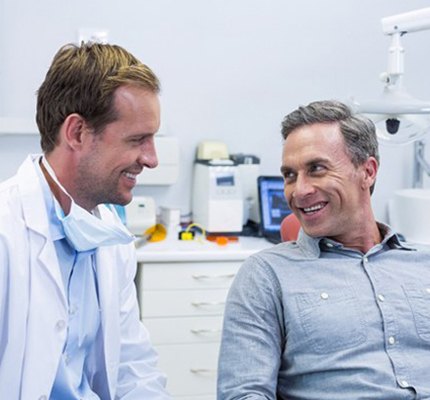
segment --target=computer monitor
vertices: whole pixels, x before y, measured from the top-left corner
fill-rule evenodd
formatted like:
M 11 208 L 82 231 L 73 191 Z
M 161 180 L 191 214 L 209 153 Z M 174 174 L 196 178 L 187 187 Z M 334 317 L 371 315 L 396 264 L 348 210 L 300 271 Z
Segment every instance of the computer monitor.
M 260 228 L 262 236 L 274 243 L 278 243 L 281 241 L 280 230 L 281 223 L 284 218 L 291 213 L 284 195 L 284 179 L 280 176 L 259 176 L 257 181 L 258 187 L 260 214 Z

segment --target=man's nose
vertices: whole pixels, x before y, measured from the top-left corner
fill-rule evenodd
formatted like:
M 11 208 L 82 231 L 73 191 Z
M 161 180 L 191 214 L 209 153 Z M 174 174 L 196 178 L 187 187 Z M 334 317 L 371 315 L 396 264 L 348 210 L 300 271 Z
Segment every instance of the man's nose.
M 314 193 L 315 189 L 312 183 L 312 181 L 309 177 L 305 175 L 299 174 L 296 179 L 295 186 L 293 192 L 293 197 L 300 198 L 302 198 Z
M 155 146 L 154 140 L 153 139 L 142 145 L 138 161 L 141 166 L 148 168 L 153 168 L 157 167 L 158 163 L 158 159 Z

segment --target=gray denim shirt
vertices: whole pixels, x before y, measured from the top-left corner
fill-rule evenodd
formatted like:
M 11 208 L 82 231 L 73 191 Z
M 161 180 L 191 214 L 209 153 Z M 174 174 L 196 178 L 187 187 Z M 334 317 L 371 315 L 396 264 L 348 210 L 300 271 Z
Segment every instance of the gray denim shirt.
M 386 226 L 379 224 L 380 230 L 386 234 L 383 242 L 373 247 L 365 255 L 326 238 L 311 238 L 301 231 L 297 242 L 283 243 L 249 257 L 242 266 L 230 290 L 226 307 L 218 373 L 218 400 L 283 399 L 287 400 L 430 399 L 430 252 L 423 250 L 416 251 L 400 242 L 395 234 Z

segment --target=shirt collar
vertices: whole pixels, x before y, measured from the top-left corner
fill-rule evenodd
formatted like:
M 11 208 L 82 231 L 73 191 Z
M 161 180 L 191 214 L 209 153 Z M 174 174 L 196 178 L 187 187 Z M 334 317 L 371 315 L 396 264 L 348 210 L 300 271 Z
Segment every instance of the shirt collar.
M 378 227 L 381 233 L 384 238 L 381 244 L 386 245 L 391 249 L 395 249 L 395 248 L 407 250 L 416 250 L 416 248 L 410 244 L 407 243 L 401 240 L 399 236 L 391 227 L 387 225 L 382 223 L 378 223 Z
M 330 249 L 337 250 L 344 249 L 343 244 L 327 237 L 312 237 L 306 234 L 303 229 L 300 229 L 297 241 L 298 246 L 301 250 L 305 257 L 311 259 L 320 257 L 321 251 L 323 249 Z M 400 241 L 399 236 L 387 225 L 377 221 L 378 228 L 383 238 L 382 242 L 377 245 L 389 249 L 417 250 L 415 248 L 409 245 L 404 242 Z

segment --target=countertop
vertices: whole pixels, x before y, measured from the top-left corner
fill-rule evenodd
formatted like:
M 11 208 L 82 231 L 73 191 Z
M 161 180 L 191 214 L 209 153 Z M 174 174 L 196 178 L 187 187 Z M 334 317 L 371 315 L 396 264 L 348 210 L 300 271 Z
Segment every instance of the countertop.
M 263 238 L 247 237 L 239 237 L 238 242 L 230 242 L 225 245 L 221 245 L 205 240 L 198 240 L 184 241 L 168 239 L 163 241 L 145 244 L 137 249 L 137 262 L 173 262 L 196 261 L 232 261 L 243 260 L 254 253 L 274 245 Z

